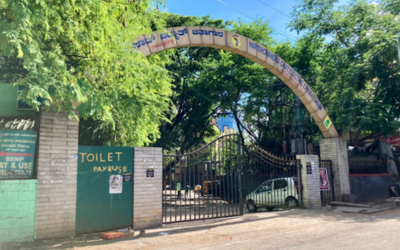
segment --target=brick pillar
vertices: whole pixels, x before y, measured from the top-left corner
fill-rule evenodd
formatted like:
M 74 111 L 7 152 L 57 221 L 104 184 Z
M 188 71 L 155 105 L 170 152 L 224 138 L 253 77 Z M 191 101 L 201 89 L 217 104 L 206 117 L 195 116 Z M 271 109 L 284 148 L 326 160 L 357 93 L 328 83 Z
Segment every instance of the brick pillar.
M 333 182 L 334 182 L 335 200 L 338 201 L 342 201 L 342 195 L 346 194 L 350 194 L 349 173 L 349 166 L 348 161 L 347 146 L 346 141 L 340 138 L 328 138 L 319 140 L 320 146 L 320 154 L 321 160 L 332 160 L 332 168 L 334 177 Z
M 303 204 L 304 208 L 311 209 L 321 208 L 321 196 L 320 192 L 319 171 L 319 157 L 316 155 L 296 155 L 296 159 L 300 160 L 302 165 L 301 172 L 301 182 L 303 187 L 302 191 L 303 199 Z M 311 174 L 307 172 L 307 163 L 311 163 Z
M 134 186 L 133 195 L 134 193 L 133 202 L 133 226 L 135 230 L 145 229 L 159 227 L 162 225 L 162 174 L 163 176 L 162 167 L 162 148 L 144 147 L 135 147 L 134 152 Z M 154 177 L 147 177 L 146 175 L 147 169 L 154 169 Z
M 40 125 L 38 142 L 37 181 L 36 223 L 36 238 L 40 239 L 56 237 L 75 236 L 76 199 L 77 171 L 78 137 L 78 122 L 76 119 L 68 120 L 68 114 L 51 112 L 42 110 L 39 119 Z

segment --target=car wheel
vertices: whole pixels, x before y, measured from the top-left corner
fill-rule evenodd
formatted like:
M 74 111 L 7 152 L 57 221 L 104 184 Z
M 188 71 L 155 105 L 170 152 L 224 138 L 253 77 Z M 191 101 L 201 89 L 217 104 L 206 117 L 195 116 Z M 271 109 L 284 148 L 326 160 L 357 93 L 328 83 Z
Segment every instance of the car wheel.
M 286 203 L 287 207 L 293 209 L 291 208 L 296 208 L 298 207 L 298 203 L 297 199 L 296 199 L 293 197 L 289 197 L 286 199 Z
M 274 209 L 274 207 L 266 207 L 267 211 L 273 211 Z
M 251 200 L 249 201 L 248 201 L 246 205 L 249 212 L 255 212 L 257 211 L 257 207 L 255 203 L 253 203 L 255 202 Z

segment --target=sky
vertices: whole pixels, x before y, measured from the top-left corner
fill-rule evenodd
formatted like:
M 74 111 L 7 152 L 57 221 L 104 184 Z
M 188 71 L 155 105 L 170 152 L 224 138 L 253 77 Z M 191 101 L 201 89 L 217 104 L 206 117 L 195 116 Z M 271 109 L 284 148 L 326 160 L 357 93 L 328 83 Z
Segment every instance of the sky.
M 209 15 L 213 18 L 227 20 L 238 20 L 239 18 L 246 22 L 250 22 L 260 17 L 263 21 L 268 21 L 269 25 L 274 31 L 273 36 L 276 40 L 281 41 L 289 40 L 289 41 L 293 42 L 300 36 L 294 31 L 291 32 L 287 26 L 290 21 L 290 14 L 297 0 L 166 0 L 166 5 L 167 11 L 171 13 L 189 16 L 204 16 Z M 338 4 L 345 4 L 348 0 L 340 0 Z

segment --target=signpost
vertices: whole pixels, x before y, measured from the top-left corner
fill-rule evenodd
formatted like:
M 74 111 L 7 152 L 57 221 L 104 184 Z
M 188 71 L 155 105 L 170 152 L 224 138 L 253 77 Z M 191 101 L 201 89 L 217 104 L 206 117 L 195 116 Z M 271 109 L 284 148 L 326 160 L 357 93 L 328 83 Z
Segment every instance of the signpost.
M 36 131 L 14 130 L 0 130 L 0 179 L 33 178 L 34 163 L 35 149 L 36 149 L 37 133 Z

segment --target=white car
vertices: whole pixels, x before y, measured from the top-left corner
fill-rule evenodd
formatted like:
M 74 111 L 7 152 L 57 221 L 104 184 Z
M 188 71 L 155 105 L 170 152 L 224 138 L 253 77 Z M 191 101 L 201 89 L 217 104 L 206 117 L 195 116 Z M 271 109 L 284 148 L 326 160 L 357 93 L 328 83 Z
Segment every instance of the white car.
M 275 207 L 279 207 L 286 206 L 290 208 L 298 207 L 298 195 L 297 178 L 293 177 L 286 178 L 279 178 L 268 180 L 264 182 L 255 190 L 246 196 L 246 205 L 249 212 L 253 212 L 257 211 L 257 208 L 265 207 L 268 211 L 272 211 Z

